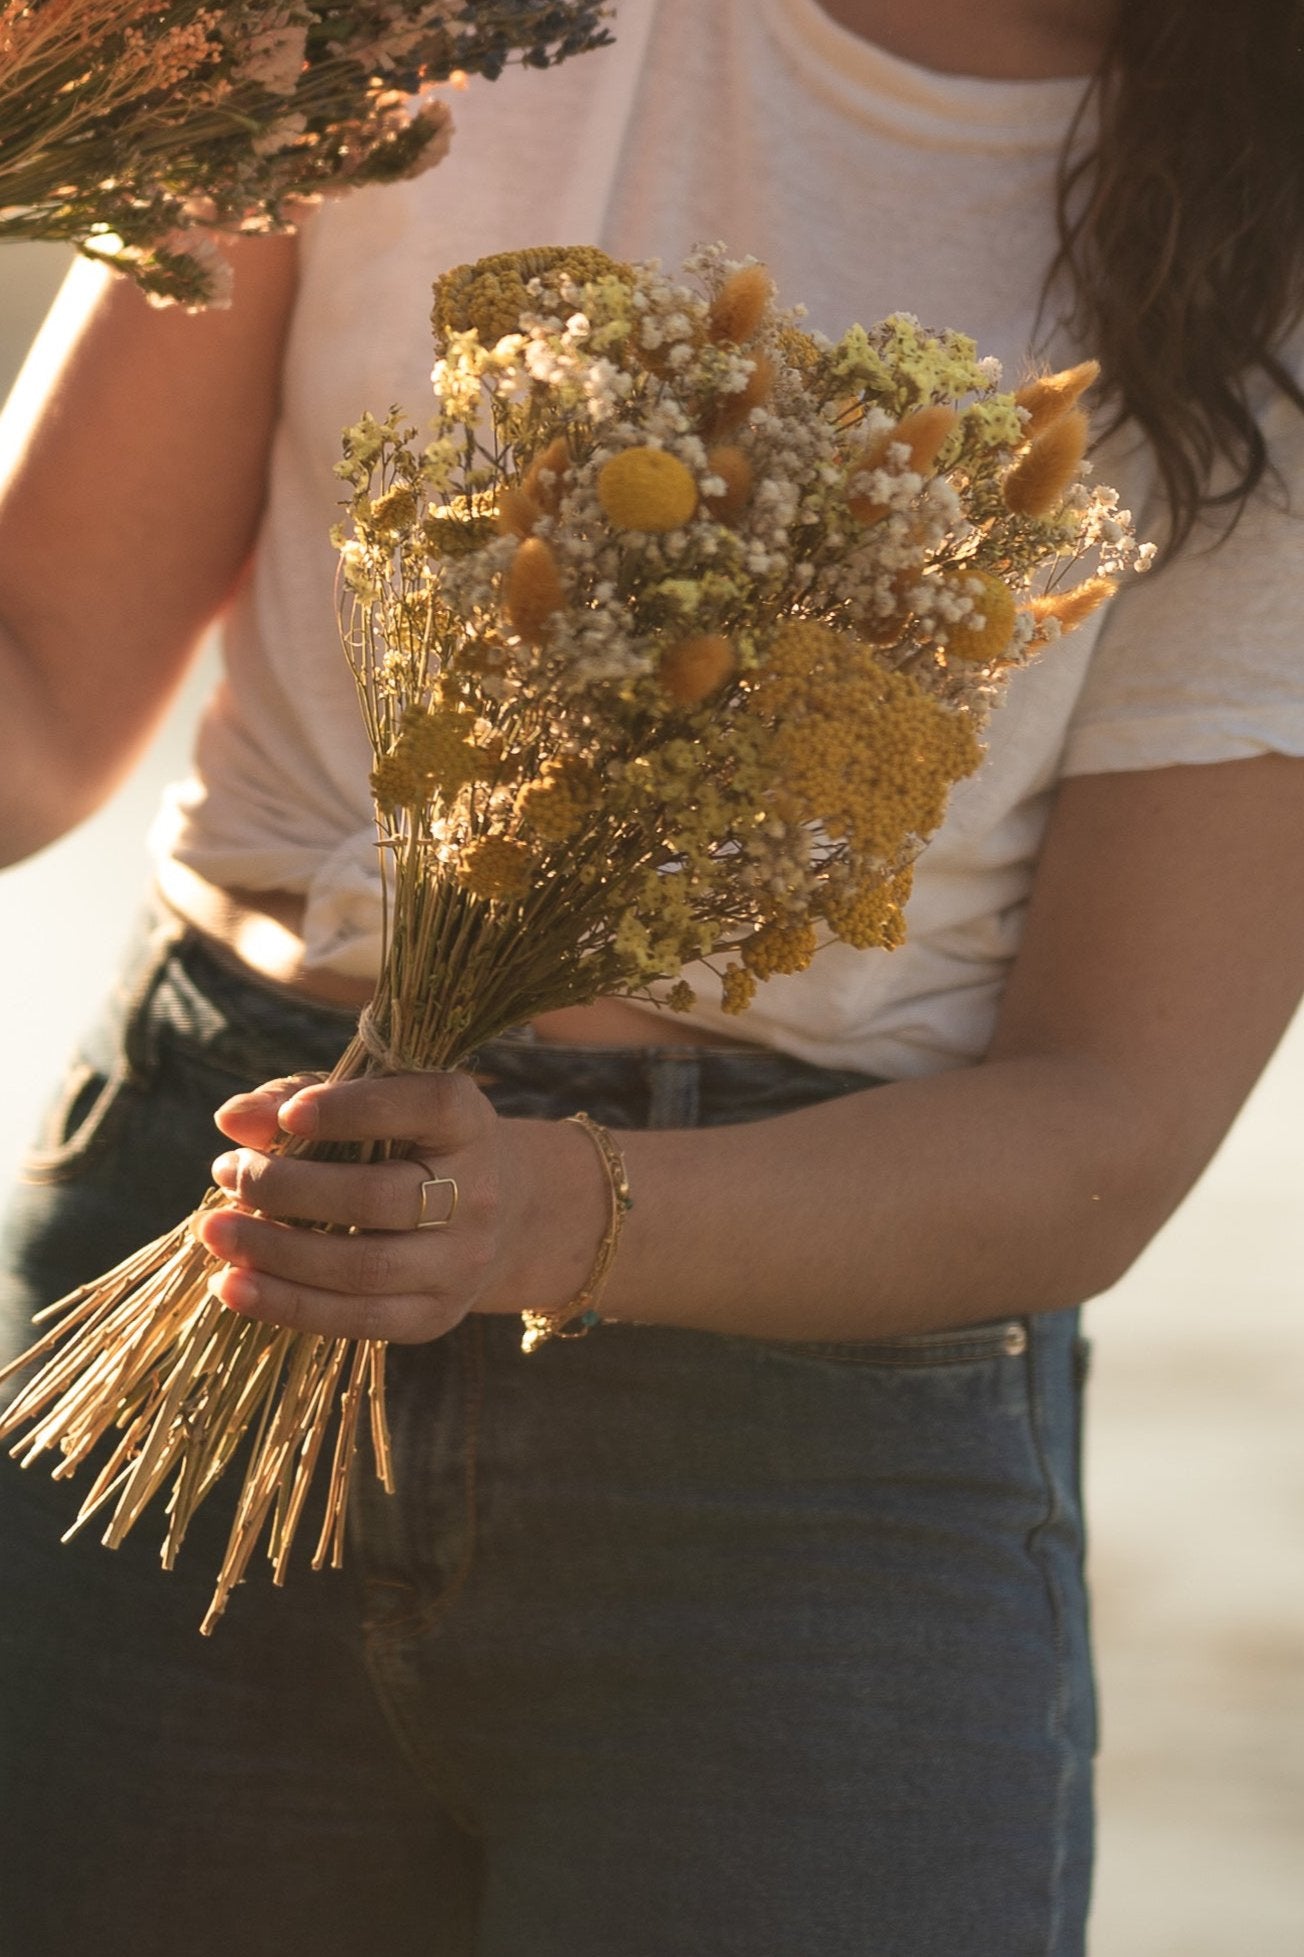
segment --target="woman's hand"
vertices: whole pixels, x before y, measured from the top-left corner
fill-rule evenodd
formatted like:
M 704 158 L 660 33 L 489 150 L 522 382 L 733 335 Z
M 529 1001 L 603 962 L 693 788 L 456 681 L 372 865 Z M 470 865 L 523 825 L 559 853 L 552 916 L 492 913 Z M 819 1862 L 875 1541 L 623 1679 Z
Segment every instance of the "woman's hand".
M 605 1219 L 600 1167 L 586 1138 L 568 1123 L 502 1120 L 468 1075 L 430 1073 L 325 1084 L 283 1079 L 229 1100 L 216 1114 L 217 1126 L 239 1146 L 213 1164 L 214 1181 L 231 1197 L 231 1206 L 202 1212 L 195 1233 L 225 1267 L 211 1282 L 214 1295 L 234 1311 L 304 1331 L 414 1344 L 448 1333 L 469 1311 L 509 1312 L 562 1305 L 583 1283 Z M 387 1141 L 409 1147 L 413 1156 L 366 1164 L 322 1161 L 266 1152 L 285 1133 L 321 1141 Z M 345 1226 L 351 1234 L 303 1228 L 304 1223 Z

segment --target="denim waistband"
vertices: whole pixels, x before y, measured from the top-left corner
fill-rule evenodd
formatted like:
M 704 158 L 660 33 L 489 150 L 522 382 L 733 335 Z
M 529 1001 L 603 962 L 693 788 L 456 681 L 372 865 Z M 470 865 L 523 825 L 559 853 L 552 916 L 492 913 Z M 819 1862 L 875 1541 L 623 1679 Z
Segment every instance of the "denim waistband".
M 853 1069 L 827 1069 L 775 1050 L 744 1043 L 710 1044 L 687 1041 L 641 1046 L 598 1046 L 552 1042 L 522 1026 L 486 1043 L 466 1064 L 492 1099 L 514 1115 L 553 1113 L 563 1097 L 612 1126 L 660 1128 L 725 1125 L 776 1115 L 882 1083 Z M 170 918 L 152 923 L 147 946 L 133 963 L 121 993 L 129 1043 L 180 1045 L 230 1074 L 254 1081 L 293 1071 L 329 1069 L 344 1049 L 356 1024 L 353 1013 L 295 995 L 235 965 L 187 927 Z

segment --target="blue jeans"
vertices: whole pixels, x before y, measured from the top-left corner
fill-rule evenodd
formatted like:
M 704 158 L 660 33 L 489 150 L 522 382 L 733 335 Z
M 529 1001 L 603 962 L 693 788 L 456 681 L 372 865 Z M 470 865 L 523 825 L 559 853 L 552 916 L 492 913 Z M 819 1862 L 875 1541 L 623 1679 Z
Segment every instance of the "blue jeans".
M 517 1320 L 472 1318 L 446 1339 L 390 1355 L 398 1496 L 360 1479 L 345 1573 L 295 1572 L 282 1592 L 257 1568 L 210 1641 L 197 1632 L 227 1526 L 220 1495 L 200 1513 L 176 1573 L 159 1573 L 154 1516 L 115 1554 L 86 1534 L 61 1547 L 78 1490 L 0 1459 L 1 1950 L 6 1957 L 285 1957 L 1080 1957 L 1089 1877 L 1093 1724 L 1079 1501 L 1080 1346 L 1074 1313 L 1022 1316 L 887 1342 L 787 1344 L 623 1324 L 523 1357 Z M 235 974 L 175 932 L 156 941 L 76 1064 L 10 1215 L 5 1302 L 10 1349 L 26 1342 L 28 1314 L 176 1221 L 202 1194 L 217 1141 L 210 1110 L 242 1084 L 335 1060 L 351 1021 Z M 482 1053 L 487 1089 L 504 1114 L 563 1115 L 581 1106 L 612 1126 L 738 1123 L 872 1085 L 754 1049 L 584 1050 L 507 1038 Z

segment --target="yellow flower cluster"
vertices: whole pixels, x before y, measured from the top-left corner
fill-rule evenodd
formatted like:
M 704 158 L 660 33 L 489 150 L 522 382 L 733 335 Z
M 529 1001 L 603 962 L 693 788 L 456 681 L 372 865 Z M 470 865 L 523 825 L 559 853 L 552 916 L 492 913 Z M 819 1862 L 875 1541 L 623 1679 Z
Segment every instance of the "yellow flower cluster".
M 518 331 L 522 314 L 533 308 L 528 282 L 544 275 L 566 275 L 578 283 L 607 276 L 627 280 L 630 270 L 594 246 L 544 247 L 495 255 L 449 270 L 436 283 L 432 320 L 438 339 L 454 332 L 476 331 L 484 345 L 492 347 L 504 337 Z
M 818 624 L 803 622 L 779 633 L 771 662 L 752 692 L 753 706 L 770 722 L 776 775 L 810 820 L 819 820 L 831 836 L 846 838 L 859 856 L 881 863 L 892 863 L 906 847 L 931 833 L 941 822 L 950 788 L 977 767 L 982 752 L 970 718 L 944 706 L 907 673 L 884 672 L 862 641 Z
M 514 900 L 524 895 L 531 887 L 532 854 L 524 843 L 501 836 L 491 835 L 472 840 L 459 854 L 457 869 L 458 878 L 472 895 L 491 900 Z
M 517 798 L 517 812 L 533 833 L 543 842 L 566 841 L 578 834 L 600 800 L 600 785 L 591 765 L 580 756 L 568 755 L 546 761 L 538 778 L 525 784 Z
M 476 989 L 469 966 L 454 960 L 467 1026 L 488 1009 L 532 1010 L 666 981 L 674 1010 L 694 1004 L 683 967 L 705 960 L 731 1014 L 744 1011 L 765 979 L 806 971 L 822 938 L 882 951 L 902 942 L 910 863 L 943 820 L 950 790 L 979 764 L 979 736 L 1005 673 L 1080 619 L 1110 591 L 1108 551 L 1126 564 L 1130 522 L 1105 493 L 1075 484 L 1086 432 L 1076 401 L 1090 371 L 1041 378 L 1015 397 L 962 334 L 930 332 L 905 314 L 827 342 L 778 311 L 769 272 L 704 246 L 675 277 L 654 264 L 626 267 L 590 246 L 506 253 L 449 271 L 436 286 L 435 419 L 420 448 L 415 428 L 365 415 L 345 437 L 354 536 L 339 538 L 352 605 L 349 646 L 379 760 L 374 778 L 399 892 L 430 888 L 442 918 L 466 916 L 466 893 L 513 977 Z M 1035 571 L 1073 546 L 1097 548 L 1099 575 L 1053 597 L 1028 598 Z M 512 908 L 529 894 L 529 932 Z
M 390 752 L 379 760 L 370 780 L 377 803 L 386 808 L 419 808 L 435 793 L 447 802 L 472 781 L 490 779 L 494 765 L 491 757 L 471 740 L 476 715 L 458 708 L 440 707 L 430 710 L 414 707 L 405 713 L 398 738 Z
M 740 1014 L 748 1008 L 755 997 L 758 981 L 755 974 L 741 965 L 731 964 L 725 968 L 721 978 L 722 1008 L 724 1013 L 732 1015 Z
M 856 949 L 895 949 L 904 942 L 906 933 L 904 910 L 912 882 L 912 870 L 908 867 L 891 878 L 858 886 L 850 885 L 835 888 L 824 900 L 823 915 L 837 938 Z
M 817 948 L 817 937 L 814 925 L 807 920 L 794 923 L 770 923 L 741 945 L 739 954 L 744 965 L 759 981 L 780 974 L 795 974 L 808 968 Z

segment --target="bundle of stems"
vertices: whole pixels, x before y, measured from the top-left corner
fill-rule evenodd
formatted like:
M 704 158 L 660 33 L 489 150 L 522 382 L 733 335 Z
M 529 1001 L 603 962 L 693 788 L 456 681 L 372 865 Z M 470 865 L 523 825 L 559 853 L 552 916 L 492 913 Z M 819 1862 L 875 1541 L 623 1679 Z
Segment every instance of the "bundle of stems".
M 962 335 L 929 333 L 906 315 L 824 342 L 778 311 L 764 268 L 705 248 L 684 268 L 696 286 L 587 248 L 540 248 L 454 269 L 436 285 L 436 418 L 421 441 L 396 410 L 345 431 L 349 523 L 340 527 L 342 632 L 373 754 L 386 950 L 378 990 L 332 1078 L 458 1067 L 489 1039 L 548 1010 L 615 994 L 691 1012 L 705 983 L 737 1014 L 769 975 L 804 971 L 824 941 L 885 953 L 901 942 L 912 863 L 942 819 L 950 788 L 980 764 L 982 728 L 1008 677 L 1110 595 L 1115 572 L 1145 559 L 1111 491 L 1076 482 L 1087 430 L 1075 402 L 1093 371 L 1084 366 L 1011 396 Z M 77 1526 L 112 1504 L 105 1542 L 116 1546 L 169 1483 L 163 1562 L 172 1565 L 195 1511 L 240 1456 L 244 1481 L 205 1631 L 216 1623 L 263 1533 L 280 1582 L 321 1460 L 331 1462 L 314 1566 L 342 1559 L 349 1482 L 365 1423 L 381 1480 L 392 1487 L 382 1344 L 294 1333 L 228 1312 L 207 1290 L 217 1265 L 185 1224 L 44 1315 L 52 1327 L 19 1366 L 43 1362 L 0 1422 L 25 1465 L 54 1450 L 62 1476 L 97 1458 Z M 1068 589 L 1031 591 L 1032 578 L 1093 549 L 1097 572 Z M 286 1139 L 287 1152 L 368 1160 L 390 1148 Z
M 0 238 L 66 241 L 130 274 L 154 298 L 193 306 L 222 301 L 226 288 L 226 263 L 203 232 L 289 229 L 296 204 L 347 187 L 409 176 L 440 161 L 452 131 L 449 108 L 426 91 L 463 74 L 494 78 L 510 60 L 543 67 L 605 42 L 604 7 L 593 0 L 372 0 L 372 5 L 309 5 L 303 0 L 240 0 L 218 9 L 207 0 L 4 0 L 0 7 Z

